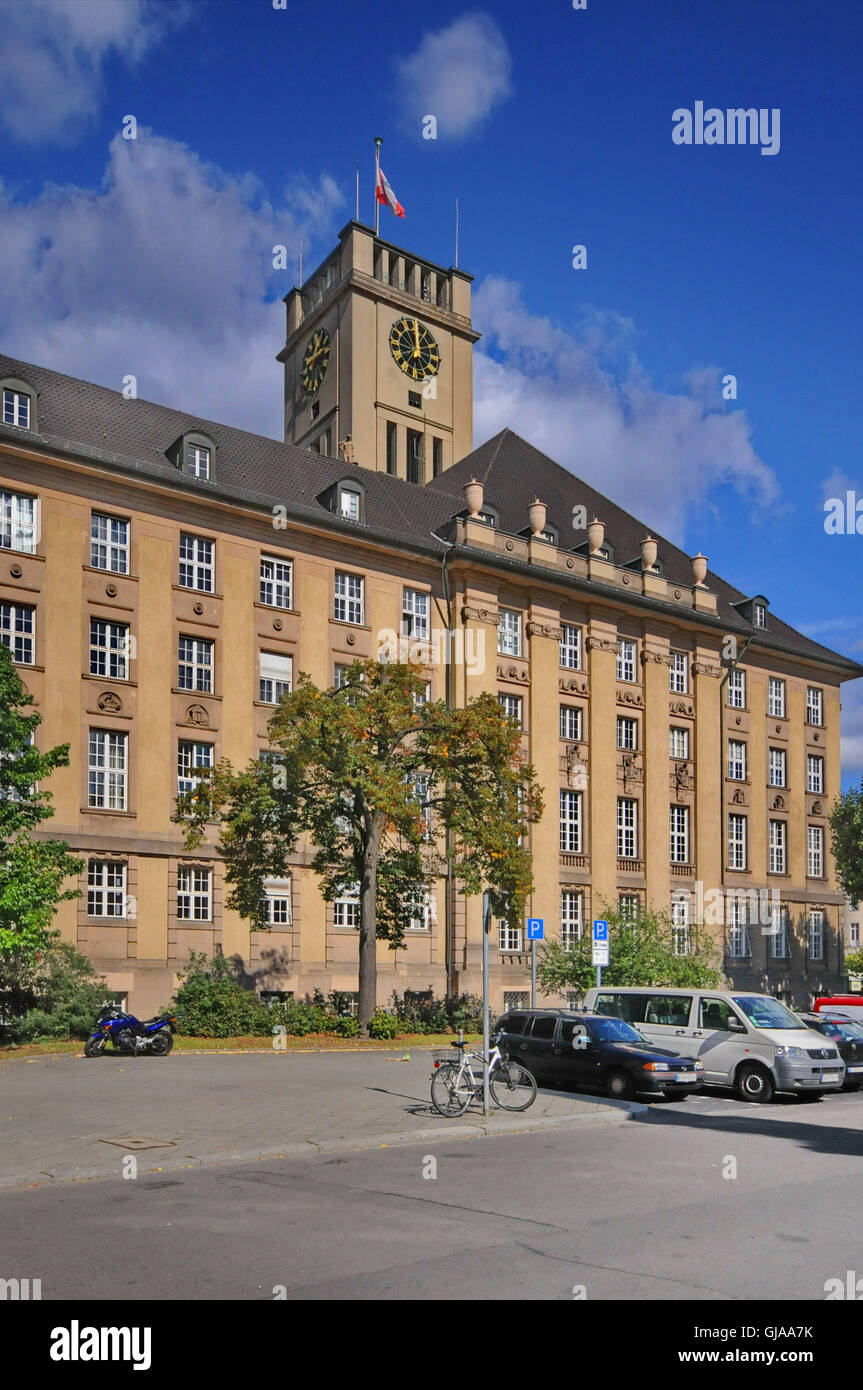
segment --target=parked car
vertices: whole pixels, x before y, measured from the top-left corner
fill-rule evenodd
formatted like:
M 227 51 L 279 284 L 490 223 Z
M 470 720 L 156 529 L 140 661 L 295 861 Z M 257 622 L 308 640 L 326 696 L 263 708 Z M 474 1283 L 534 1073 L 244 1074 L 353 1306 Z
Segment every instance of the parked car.
M 857 1021 L 848 1020 L 822 1013 L 805 1013 L 798 1015 L 809 1028 L 820 1033 L 836 1045 L 845 1063 L 845 1089 L 858 1090 L 863 1084 L 863 1025 Z
M 556 1085 L 572 1091 L 601 1090 L 614 1099 L 628 1099 L 637 1094 L 681 1098 L 700 1089 L 704 1072 L 702 1062 L 680 1055 L 677 1050 L 652 1043 L 637 1030 L 620 1019 L 559 1010 L 536 1010 L 504 1014 L 495 1025 L 494 1033 L 511 1057 L 529 1070 L 540 1085 Z
M 779 1091 L 816 1097 L 842 1088 L 846 1068 L 837 1048 L 825 1038 L 819 1041 L 783 1003 L 768 995 L 734 991 L 602 987 L 588 990 L 584 1008 L 605 1016 L 622 1018 L 654 1043 L 674 1048 L 678 1053 L 703 1061 L 705 1083 L 733 1089 L 741 1100 L 767 1102 Z
M 863 996 L 859 995 L 842 995 L 817 998 L 813 1006 L 813 1012 L 828 1016 L 852 1019 L 859 1022 L 863 1022 Z

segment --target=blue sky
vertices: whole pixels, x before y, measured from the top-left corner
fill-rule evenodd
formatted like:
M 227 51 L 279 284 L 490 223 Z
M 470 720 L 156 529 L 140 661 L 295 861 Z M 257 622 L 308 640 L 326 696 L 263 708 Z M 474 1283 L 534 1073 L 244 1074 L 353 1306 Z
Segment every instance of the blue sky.
M 436 260 L 452 262 L 455 198 L 461 206 L 461 264 L 475 274 L 477 440 L 508 424 L 681 544 L 708 554 L 717 570 L 747 592 L 766 592 L 778 614 L 825 643 L 863 661 L 862 536 L 826 536 L 823 501 L 853 488 L 863 499 L 859 241 L 862 10 L 850 0 L 728 0 L 720 7 L 684 0 L 590 0 L 577 12 L 567 0 L 473 8 L 445 3 L 413 13 L 369 1 L 274 8 L 271 0 L 0 0 L 0 243 L 6 268 L 0 289 L 3 350 L 115 387 L 132 371 L 141 395 L 266 433 L 280 433 L 282 297 L 295 277 L 272 271 L 272 245 L 282 243 L 314 265 L 354 210 L 354 157 L 360 156 L 363 220 L 372 217 L 373 135 L 384 136 L 383 166 L 408 215 L 403 223 L 382 213 L 384 234 Z M 765 156 L 757 145 L 676 145 L 671 114 L 700 100 L 707 106 L 780 109 L 780 152 Z M 845 688 L 844 754 L 847 781 L 863 773 L 863 696 Z M 729 372 L 737 377 L 737 400 L 722 401 L 719 382 Z M 421 138 L 425 114 L 437 115 L 438 139 Z M 587 246 L 587 269 L 572 269 L 573 245 Z M 122 119 L 136 117 L 138 140 L 122 140 Z

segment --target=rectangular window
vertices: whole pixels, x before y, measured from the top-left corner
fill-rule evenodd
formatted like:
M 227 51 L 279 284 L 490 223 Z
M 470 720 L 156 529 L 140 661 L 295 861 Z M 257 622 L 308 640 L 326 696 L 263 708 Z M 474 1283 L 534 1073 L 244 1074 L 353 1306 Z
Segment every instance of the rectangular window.
M 91 517 L 91 530 L 90 563 L 91 567 L 121 574 L 129 574 L 129 524 L 128 520 L 94 512 Z
M 213 688 L 213 672 L 214 642 L 210 640 L 194 638 L 182 635 L 178 639 L 178 689 L 212 694 Z
M 766 628 L 766 608 L 763 604 L 755 603 L 753 611 L 753 618 L 754 626 L 758 628 Z
M 768 712 L 771 717 L 784 718 L 786 710 L 786 684 L 784 680 L 770 676 L 768 684 Z
M 214 746 L 209 743 L 182 740 L 178 741 L 178 789 L 178 796 L 193 791 L 200 783 L 202 771 L 213 767 Z
M 745 870 L 747 866 L 747 822 L 745 816 L 737 814 L 730 814 L 728 818 L 728 866 L 732 869 Z
M 264 891 L 266 902 L 268 926 L 275 928 L 283 927 L 292 924 L 291 878 L 264 878 Z
M 560 738 L 575 742 L 582 742 L 583 712 L 580 707 L 561 705 L 559 709 L 560 731 Z
M 10 652 L 13 662 L 28 665 L 35 664 L 35 608 L 25 605 L 2 602 L 0 606 L 0 641 Z
M 728 747 L 728 776 L 730 780 L 746 781 L 746 742 L 735 740 L 729 740 Z
M 628 717 L 618 716 L 616 721 L 617 731 L 617 749 L 636 750 L 638 746 L 638 726 L 636 720 Z
M 670 863 L 689 864 L 689 808 L 685 806 L 672 804 L 670 808 Z
M 825 915 L 822 910 L 813 909 L 809 914 L 808 923 L 808 952 L 811 960 L 824 960 L 824 937 Z
M 690 919 L 690 903 L 688 898 L 680 897 L 673 897 L 670 907 L 672 951 L 676 956 L 688 956 L 691 952 Z
M 746 707 L 746 672 L 737 668 L 730 672 L 728 684 L 728 705 L 733 708 L 742 709 Z
M 210 475 L 210 450 L 206 447 L 194 444 L 188 444 L 186 450 L 186 472 L 191 476 L 196 478 L 209 479 Z
M 499 618 L 498 637 L 498 653 L 516 657 L 520 657 L 522 652 L 521 633 L 521 614 L 515 610 L 501 609 Z
M 807 830 L 807 876 L 811 878 L 820 878 L 824 876 L 824 832 L 823 827 L 810 825 Z
M 26 429 L 30 428 L 30 395 L 13 389 L 3 388 L 3 424 Z
M 0 548 L 31 554 L 36 553 L 38 506 L 38 499 L 32 497 L 2 490 L 0 494 Z
M 429 639 L 429 611 L 430 597 L 428 593 L 404 587 L 402 605 L 402 635 L 424 641 Z
M 785 909 L 780 906 L 772 906 L 770 910 L 771 914 L 771 923 L 769 935 L 770 955 L 771 959 L 787 959 L 790 955 L 787 927 L 787 920 Z
M 87 916 L 96 917 L 126 918 L 126 864 L 109 861 L 89 860 L 88 867 Z
M 670 726 L 669 733 L 669 756 L 676 759 L 689 759 L 689 733 L 688 729 L 676 726 Z
M 624 639 L 620 641 L 616 664 L 616 675 L 618 681 L 636 682 L 636 642 Z
M 90 808 L 124 811 L 127 805 L 127 734 L 91 729 L 89 733 L 88 804 Z
M 212 872 L 209 868 L 181 865 L 177 871 L 177 916 L 179 920 L 212 921 Z
M 581 939 L 583 928 L 583 915 L 582 910 L 583 896 L 580 891 L 569 889 L 561 889 L 560 917 L 561 919 L 560 934 L 561 945 L 568 950 Z
M 339 896 L 333 901 L 333 914 L 334 926 L 346 928 L 359 929 L 360 923 L 359 884 L 344 885 Z
M 214 592 L 214 540 L 187 533 L 181 533 L 179 555 L 179 586 L 209 593 Z
M 413 931 L 428 931 L 435 916 L 432 904 L 430 890 L 427 885 L 418 885 L 416 889 L 407 899 L 407 906 L 410 914 L 407 929 Z
M 580 853 L 582 849 L 582 794 L 571 790 L 560 790 L 560 851 L 570 853 Z
M 386 431 L 386 463 L 387 473 L 394 476 L 397 474 L 397 467 L 398 463 L 397 454 L 397 425 L 392 422 L 387 422 Z
M 407 429 L 407 481 L 421 485 L 424 481 L 423 462 L 423 436 L 421 432 Z
M 817 755 L 807 755 L 807 791 L 811 793 L 824 794 L 824 758 Z
M 505 952 L 520 952 L 522 948 L 522 928 L 508 925 L 502 918 L 498 923 L 498 940 L 499 950 Z
M 688 658 L 685 652 L 672 652 L 670 657 L 669 680 L 670 691 L 674 693 L 688 693 Z
M 747 904 L 730 893 L 727 899 L 727 915 L 728 931 L 727 936 L 729 956 L 736 959 L 745 958 L 751 955 L 748 938 L 747 927 Z
M 637 858 L 638 852 L 638 821 L 637 800 L 630 798 L 617 798 L 617 856 L 621 858 Z
M 786 787 L 786 750 L 770 747 L 769 752 L 768 775 L 769 785 L 775 787 Z
M 821 689 L 809 686 L 807 690 L 807 723 L 811 725 L 822 726 L 823 722 L 823 693 Z
M 638 918 L 640 905 L 640 901 L 638 895 L 630 894 L 621 894 L 618 898 L 618 911 L 623 922 L 635 922 Z
M 433 477 L 439 476 L 443 470 L 443 440 L 438 437 L 433 437 L 432 443 L 433 453 Z
M 129 625 L 90 618 L 89 658 L 89 673 L 93 675 L 120 680 L 128 680 L 129 634 Z
M 336 620 L 361 626 L 364 620 L 364 580 L 362 576 L 336 571 L 335 578 L 334 616 Z
M 259 700 L 264 703 L 277 705 L 285 694 L 291 693 L 292 685 L 292 659 L 290 655 L 262 651 L 259 655 Z
M 338 506 L 339 514 L 347 519 L 356 520 L 361 520 L 361 494 L 357 488 L 343 485 L 339 488 L 338 499 Z
M 501 708 L 505 716 L 521 727 L 522 723 L 522 710 L 523 704 L 522 697 L 508 694 L 498 693 L 498 700 Z
M 580 627 L 570 624 L 563 624 L 561 630 L 559 657 L 559 664 L 562 668 L 580 670 L 582 665 L 582 631 Z
M 262 555 L 260 561 L 259 600 L 261 604 L 289 610 L 292 608 L 292 561 L 279 559 L 270 556 Z
M 787 856 L 787 826 L 785 822 L 771 819 L 769 823 L 769 857 L 768 872 L 784 874 L 786 870 Z

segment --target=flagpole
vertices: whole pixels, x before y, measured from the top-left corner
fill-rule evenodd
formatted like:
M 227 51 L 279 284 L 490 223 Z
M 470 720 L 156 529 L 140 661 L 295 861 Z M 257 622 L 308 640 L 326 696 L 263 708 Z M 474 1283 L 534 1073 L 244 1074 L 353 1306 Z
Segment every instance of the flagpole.
M 459 257 L 459 201 L 456 197 L 455 204 L 455 253 L 454 266 L 458 269 Z
M 380 150 L 383 142 L 381 137 L 375 137 L 374 141 L 376 153 L 375 156 L 375 167 L 376 171 L 375 186 L 375 235 L 379 236 L 380 203 L 377 196 L 377 192 L 379 185 L 380 163 Z
M 356 221 L 359 221 L 360 215 L 360 185 L 359 162 L 359 157 L 357 153 L 356 158 L 356 210 Z

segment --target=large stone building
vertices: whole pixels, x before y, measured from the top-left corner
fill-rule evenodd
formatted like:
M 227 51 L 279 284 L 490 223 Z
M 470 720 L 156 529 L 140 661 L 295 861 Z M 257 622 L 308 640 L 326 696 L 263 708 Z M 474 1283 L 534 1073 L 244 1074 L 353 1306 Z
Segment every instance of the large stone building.
M 172 816 L 176 793 L 223 755 L 239 765 L 268 751 L 267 724 L 274 705 L 300 669 L 328 686 L 353 659 L 373 656 L 387 631 L 430 642 L 451 623 L 450 660 L 428 662 L 429 696 L 459 702 L 491 690 L 519 722 L 546 801 L 544 817 L 530 832 L 536 887 L 529 906 L 550 935 L 572 940 L 604 905 L 647 903 L 673 912 L 675 949 L 685 953 L 698 932 L 712 934 L 729 980 L 801 1002 L 843 984 L 842 906 L 829 853 L 826 812 L 840 784 L 840 686 L 863 668 L 801 635 L 772 614 L 764 595 L 744 595 L 601 495 L 508 430 L 472 450 L 470 276 L 408 255 L 351 222 L 323 267 L 287 297 L 284 444 L 0 356 L 0 632 L 43 716 L 42 744 L 71 743 L 70 765 L 50 779 L 56 816 L 45 832 L 64 837 L 87 862 L 79 900 L 61 905 L 58 923 L 141 1015 L 165 1002 L 191 949 L 240 957 L 258 989 L 287 992 L 356 990 L 356 901 L 324 903 L 301 851 L 287 880 L 269 885 L 271 930 L 255 933 L 224 904 L 223 870 L 212 842 L 188 855 Z M 380 945 L 379 1000 L 397 989 L 479 990 L 482 909 L 444 875 L 432 887 L 401 953 Z M 491 981 L 495 1007 L 527 989 L 523 934 L 494 924 Z

